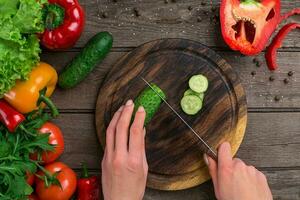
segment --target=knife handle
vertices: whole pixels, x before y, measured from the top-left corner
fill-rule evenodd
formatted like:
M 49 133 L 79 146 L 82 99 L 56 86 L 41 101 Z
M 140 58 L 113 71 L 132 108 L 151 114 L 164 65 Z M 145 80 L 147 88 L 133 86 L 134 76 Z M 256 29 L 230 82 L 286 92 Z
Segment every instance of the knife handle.
M 213 152 L 215 151 L 207 150 L 205 153 L 210 157 L 217 162 L 218 160 L 218 158 L 217 153 Z

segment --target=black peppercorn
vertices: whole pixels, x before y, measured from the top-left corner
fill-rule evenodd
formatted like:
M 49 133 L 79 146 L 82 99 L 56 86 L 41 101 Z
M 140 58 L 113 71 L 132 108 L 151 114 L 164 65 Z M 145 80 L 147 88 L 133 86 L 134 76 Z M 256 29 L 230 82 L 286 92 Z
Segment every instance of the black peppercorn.
M 269 82 L 270 80 L 271 82 L 275 80 L 274 76 L 270 76 L 269 78 Z
M 289 71 L 288 74 L 288 76 L 293 76 L 294 72 L 293 71 Z
M 280 101 L 281 97 L 277 95 L 274 97 L 275 102 L 276 101 Z
M 289 81 L 286 77 L 284 80 L 285 85 L 286 84 L 290 83 L 289 82 Z
M 254 72 L 253 70 L 251 73 L 252 76 L 255 76 L 256 74 L 255 70 Z
M 103 12 L 102 14 L 102 18 L 107 18 L 108 17 L 108 13 L 107 12 Z
M 133 11 L 136 17 L 139 17 L 140 15 L 140 13 L 138 9 L 137 8 L 133 8 Z

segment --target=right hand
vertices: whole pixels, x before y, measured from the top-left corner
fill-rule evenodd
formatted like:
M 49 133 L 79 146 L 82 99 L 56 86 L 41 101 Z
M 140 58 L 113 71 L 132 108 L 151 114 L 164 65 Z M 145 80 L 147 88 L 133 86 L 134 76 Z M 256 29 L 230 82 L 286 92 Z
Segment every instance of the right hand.
M 232 158 L 231 151 L 230 143 L 224 142 L 218 150 L 218 163 L 211 158 L 205 154 L 204 159 L 208 166 L 211 177 L 213 182 L 216 198 L 220 200 L 273 200 L 272 195 L 265 176 L 262 172 L 258 171 L 255 167 L 251 166 L 247 166 L 244 162 L 237 158 Z

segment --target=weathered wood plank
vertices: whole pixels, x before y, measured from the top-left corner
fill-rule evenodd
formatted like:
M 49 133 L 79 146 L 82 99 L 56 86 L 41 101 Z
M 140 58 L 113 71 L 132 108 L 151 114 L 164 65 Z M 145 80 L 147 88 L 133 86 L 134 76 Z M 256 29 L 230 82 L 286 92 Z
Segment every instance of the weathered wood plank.
M 249 118 L 247 130 L 245 138 L 237 155 L 248 163 L 260 167 L 300 167 L 300 159 L 296 159 L 300 152 L 300 123 L 296 123 L 300 121 L 300 113 L 249 113 Z M 80 161 L 86 160 L 90 168 L 97 169 L 100 167 L 100 158 L 102 154 L 97 139 L 94 124 L 94 114 L 77 114 L 61 114 L 60 118 L 54 121 L 62 128 L 65 137 L 66 147 L 62 160 L 64 161 L 74 168 L 80 168 Z
M 280 171 L 274 170 L 276 171 L 263 171 L 267 177 L 274 199 L 275 200 L 300 200 L 300 189 L 299 191 L 300 183 L 300 170 L 294 170 Z M 210 200 L 215 199 L 214 197 L 213 186 L 211 182 L 208 182 L 204 184 L 188 190 L 179 191 L 171 192 L 159 191 L 147 189 L 144 199 L 147 200 L 159 200 L 157 199 L 166 200 L 179 200 L 183 199 L 196 200 Z
M 272 191 L 273 196 L 275 200 L 300 200 L 300 170 L 286 170 L 266 169 L 262 169 L 262 172 L 267 176 L 269 185 Z M 193 200 L 215 200 L 212 182 L 208 180 L 208 182 L 193 188 L 185 190 L 168 192 L 170 191 L 163 191 L 155 190 L 147 188 L 145 193 L 144 200 L 180 200 L 184 199 Z M 91 174 L 100 175 L 100 170 L 91 171 Z
M 211 7 L 219 8 L 220 0 L 213 0 L 212 7 L 210 1 L 203 0 L 207 5 L 201 5 L 201 1 L 195 0 L 177 0 L 176 3 L 167 3 L 163 0 L 133 0 L 129 0 L 125 1 L 119 0 L 115 3 L 110 0 L 80 0 L 86 11 L 86 25 L 84 33 L 76 46 L 81 48 L 91 36 L 100 31 L 108 31 L 112 33 L 115 39 L 114 44 L 115 47 L 132 47 L 151 40 L 162 38 L 185 38 L 195 40 L 209 46 L 226 47 L 221 36 L 219 24 L 213 23 L 210 19 L 213 15 L 218 14 L 218 9 L 212 11 Z M 300 47 L 299 31 L 294 31 L 289 35 L 284 44 L 284 47 Z M 296 7 L 300 7 L 300 2 L 296 1 L 282 0 L 282 13 Z M 138 9 L 138 14 L 135 15 L 134 8 Z
M 262 62 L 262 67 L 256 67 L 252 57 L 242 57 L 237 53 L 226 51 L 218 51 L 232 66 L 236 70 L 240 76 L 242 83 L 245 88 L 247 96 L 248 106 L 254 108 L 279 108 L 283 107 L 300 108 L 300 61 L 299 63 L 300 52 L 279 52 L 278 55 L 279 70 L 275 72 L 270 72 L 267 68 L 262 55 L 257 58 Z M 87 79 L 78 86 L 73 89 L 64 91 L 57 89 L 54 95 L 54 100 L 59 107 L 65 109 L 94 109 L 99 88 L 106 74 L 117 60 L 127 52 L 112 52 L 96 69 Z M 53 64 L 59 72 L 66 64 L 78 52 L 54 52 L 50 53 L 46 53 L 42 55 L 42 60 Z M 276 79 L 272 82 L 268 80 L 271 74 Z M 294 75 L 290 77 L 286 74 L 290 71 L 294 71 Z M 278 102 L 273 99 L 276 95 L 281 98 Z M 289 83 L 285 85 L 284 81 L 287 77 Z M 255 75 L 251 75 L 254 71 Z

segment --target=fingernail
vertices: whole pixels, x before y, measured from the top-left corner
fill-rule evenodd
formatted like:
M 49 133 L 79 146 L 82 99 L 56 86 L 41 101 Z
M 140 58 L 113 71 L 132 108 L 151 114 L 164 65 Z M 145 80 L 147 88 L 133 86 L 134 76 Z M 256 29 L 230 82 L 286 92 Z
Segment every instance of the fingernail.
M 136 111 L 140 112 L 144 112 L 145 110 L 143 106 L 139 106 L 138 110 Z
M 118 110 L 118 112 L 121 112 L 123 110 L 124 106 L 121 106 Z
M 209 162 L 208 158 L 206 154 L 204 154 L 203 157 L 204 161 L 207 166 L 209 166 Z
M 131 99 L 126 102 L 126 106 L 130 106 L 134 103 L 133 102 Z

